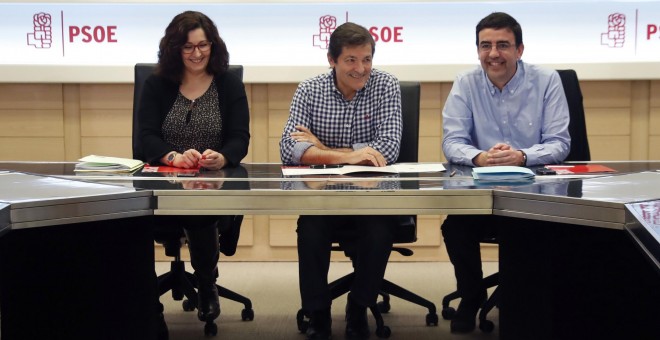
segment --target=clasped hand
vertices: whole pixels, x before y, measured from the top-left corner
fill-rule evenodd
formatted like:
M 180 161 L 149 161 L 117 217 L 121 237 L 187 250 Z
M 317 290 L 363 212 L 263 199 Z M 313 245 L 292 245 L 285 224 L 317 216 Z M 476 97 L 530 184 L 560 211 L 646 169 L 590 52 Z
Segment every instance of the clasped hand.
M 498 143 L 487 151 L 482 152 L 474 159 L 473 163 L 478 166 L 517 166 L 522 164 L 522 155 L 520 151 L 513 149 L 510 145 L 502 143 Z
M 193 168 L 202 167 L 211 170 L 218 170 L 224 167 L 226 163 L 226 161 L 223 155 L 215 151 L 208 149 L 201 153 L 194 149 L 187 150 L 175 159 L 175 166 L 182 168 Z

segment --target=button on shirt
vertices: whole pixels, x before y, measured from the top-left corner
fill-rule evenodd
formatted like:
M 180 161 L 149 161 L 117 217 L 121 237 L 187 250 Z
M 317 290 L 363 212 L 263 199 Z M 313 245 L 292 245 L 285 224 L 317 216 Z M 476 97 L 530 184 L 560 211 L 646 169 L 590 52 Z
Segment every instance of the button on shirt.
M 333 149 L 342 148 L 351 148 L 355 150 L 369 146 L 381 153 L 389 164 L 395 163 L 399 153 L 402 126 L 400 85 L 395 77 L 383 71 L 372 69 L 369 79 L 364 87 L 350 100 L 346 100 L 334 84 L 334 70 L 302 82 L 297 88 L 292 101 L 289 118 L 285 126 L 280 143 L 281 160 L 285 164 L 300 165 L 302 155 L 314 144 L 307 142 L 297 142 L 289 136 L 298 125 L 306 127 L 326 146 Z
M 505 143 L 516 149 L 523 150 L 527 155 L 527 165 L 550 164 L 561 163 L 567 156 L 570 150 L 570 136 L 568 131 L 569 117 L 568 107 L 560 78 L 556 71 L 518 61 L 516 73 L 501 91 L 491 82 L 481 67 L 457 76 L 443 110 L 443 151 L 448 161 L 454 163 L 473 166 L 472 159 L 482 151 L 486 151 L 498 143 Z

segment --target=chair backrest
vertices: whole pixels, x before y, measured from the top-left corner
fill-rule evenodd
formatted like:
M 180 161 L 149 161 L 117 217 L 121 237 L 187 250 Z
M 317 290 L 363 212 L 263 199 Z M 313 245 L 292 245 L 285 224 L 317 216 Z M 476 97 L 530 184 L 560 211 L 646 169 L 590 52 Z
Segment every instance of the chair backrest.
M 133 154 L 133 158 L 145 161 L 145 158 L 143 153 L 139 136 L 139 128 L 137 115 L 139 108 L 143 88 L 147 78 L 153 73 L 156 67 L 156 63 L 139 63 L 135 65 L 134 72 L 134 90 L 133 113 L 132 144 Z M 227 72 L 234 74 L 242 80 L 243 78 L 243 65 L 229 65 Z
M 557 70 L 561 80 L 568 103 L 570 119 L 569 128 L 569 133 L 571 137 L 571 149 L 565 161 L 589 161 L 591 160 L 586 127 L 586 123 L 583 102 L 583 97 L 576 72 L 570 68 L 566 70 Z
M 399 156 L 396 162 L 418 162 L 419 128 L 420 102 L 420 89 L 421 87 L 419 82 L 405 81 L 407 82 L 400 82 L 401 92 L 401 100 L 403 128 Z M 416 241 L 416 216 L 403 215 L 398 217 L 400 227 L 395 231 L 394 240 L 395 243 L 411 243 Z M 413 255 L 409 251 L 406 255 Z M 405 248 L 399 251 L 406 252 Z M 411 184 L 409 180 L 405 182 Z
M 420 82 L 415 82 L 407 81 L 405 82 L 400 82 L 403 128 L 399 156 L 396 162 L 418 162 L 419 128 L 420 96 Z
M 403 127 L 399 156 L 397 162 L 418 162 L 419 126 L 420 96 L 420 82 L 405 81 L 407 82 L 400 82 L 401 92 L 402 117 Z M 412 243 L 416 241 L 416 216 L 406 215 L 397 215 L 392 217 L 397 219 L 399 226 L 395 231 L 393 237 L 394 243 Z M 336 233 L 334 241 L 351 239 L 355 236 L 353 232 L 342 232 L 340 231 Z M 405 248 L 393 247 L 393 250 L 398 252 L 405 256 L 412 256 L 412 251 Z M 344 249 L 340 247 L 333 247 L 332 250 L 343 250 L 350 258 L 352 249 Z M 344 246 L 350 247 L 355 245 L 348 242 L 344 242 Z M 405 181 L 404 184 L 411 185 L 413 181 Z M 401 178 L 409 174 L 400 174 Z

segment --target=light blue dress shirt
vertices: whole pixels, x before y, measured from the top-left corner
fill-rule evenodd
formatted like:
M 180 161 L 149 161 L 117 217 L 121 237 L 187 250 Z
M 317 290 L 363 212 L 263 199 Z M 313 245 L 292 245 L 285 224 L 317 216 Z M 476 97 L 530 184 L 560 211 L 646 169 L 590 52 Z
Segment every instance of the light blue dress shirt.
M 524 151 L 527 156 L 527 165 L 550 164 L 562 163 L 570 151 L 569 118 L 568 106 L 560 78 L 556 71 L 518 61 L 516 73 L 501 91 L 490 81 L 482 67 L 458 75 L 454 83 L 443 110 L 443 151 L 448 161 L 459 164 L 474 166 L 471 160 L 482 151 L 486 151 L 498 143 L 506 143 L 515 149 Z

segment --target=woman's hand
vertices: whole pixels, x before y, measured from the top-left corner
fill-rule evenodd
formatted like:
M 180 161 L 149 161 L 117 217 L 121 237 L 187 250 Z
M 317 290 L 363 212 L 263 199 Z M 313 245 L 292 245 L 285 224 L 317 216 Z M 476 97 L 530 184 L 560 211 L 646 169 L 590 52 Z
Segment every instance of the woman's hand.
M 198 167 L 198 163 L 202 156 L 198 151 L 193 149 L 185 150 L 182 154 L 177 154 L 174 159 L 173 164 L 174 167 L 189 169 Z
M 223 168 L 226 164 L 226 159 L 221 153 L 208 149 L 201 154 L 198 162 L 199 166 L 209 170 L 218 170 Z

